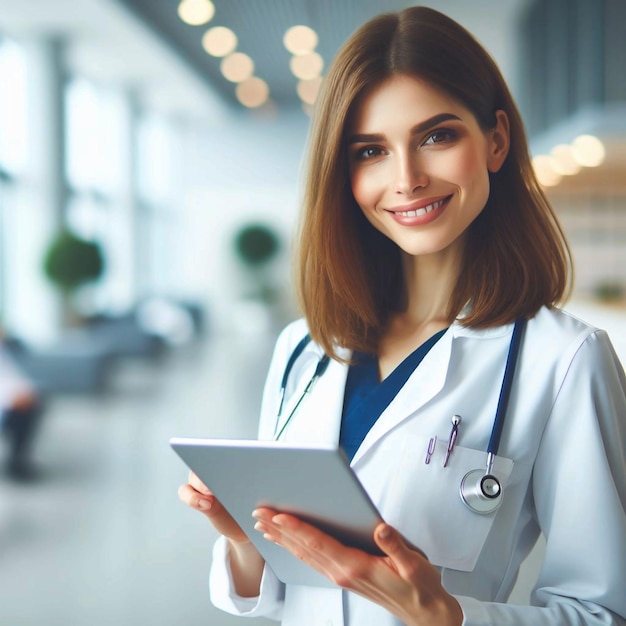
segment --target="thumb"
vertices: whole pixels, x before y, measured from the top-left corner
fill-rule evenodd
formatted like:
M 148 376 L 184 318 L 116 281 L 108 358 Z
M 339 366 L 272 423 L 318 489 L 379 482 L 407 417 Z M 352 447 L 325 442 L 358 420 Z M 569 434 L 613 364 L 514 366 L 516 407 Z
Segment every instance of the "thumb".
M 420 549 L 406 541 L 406 540 L 398 531 L 388 524 L 382 523 L 376 528 L 374 536 L 378 547 L 397 563 L 405 562 L 414 558 L 416 553 L 422 558 L 428 561 L 426 554 Z

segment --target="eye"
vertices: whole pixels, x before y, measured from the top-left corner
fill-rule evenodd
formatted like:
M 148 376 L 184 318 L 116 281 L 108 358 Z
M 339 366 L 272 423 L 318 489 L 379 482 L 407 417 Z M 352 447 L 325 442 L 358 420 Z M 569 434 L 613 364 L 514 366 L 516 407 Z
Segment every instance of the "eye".
M 379 147 L 375 146 L 365 146 L 367 147 L 360 148 L 355 151 L 354 156 L 355 160 L 359 161 L 371 159 L 375 158 L 383 154 L 383 149 Z
M 457 137 L 457 133 L 455 131 L 448 129 L 438 129 L 432 132 L 431 132 L 422 145 L 432 145 L 454 141 Z

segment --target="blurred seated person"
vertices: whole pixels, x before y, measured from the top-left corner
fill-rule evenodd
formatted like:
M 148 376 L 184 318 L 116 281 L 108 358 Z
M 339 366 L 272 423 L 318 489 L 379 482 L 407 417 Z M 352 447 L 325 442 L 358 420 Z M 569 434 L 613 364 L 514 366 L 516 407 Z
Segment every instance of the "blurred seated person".
M 7 475 L 16 479 L 29 479 L 34 478 L 36 473 L 30 459 L 30 451 L 35 432 L 37 428 L 42 410 L 41 400 L 38 392 L 33 384 L 21 370 L 5 345 L 4 334 L 0 328 L 0 431 L 8 443 L 8 453 L 5 466 Z

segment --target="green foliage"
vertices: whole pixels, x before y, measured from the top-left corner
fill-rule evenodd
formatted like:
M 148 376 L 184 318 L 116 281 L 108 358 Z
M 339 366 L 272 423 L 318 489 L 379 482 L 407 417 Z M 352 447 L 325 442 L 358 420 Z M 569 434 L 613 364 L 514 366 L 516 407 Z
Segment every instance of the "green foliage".
M 264 264 L 273 258 L 277 253 L 279 249 L 279 240 L 277 235 L 274 230 L 263 224 L 250 224 L 240 229 L 236 235 L 234 241 L 235 249 L 239 257 L 244 264 L 250 266 L 256 266 Z
M 69 231 L 64 230 L 55 237 L 47 251 L 44 258 L 44 271 L 49 280 L 63 291 L 69 293 L 86 283 L 97 280 L 104 272 L 104 259 L 100 246 L 96 243 L 82 239 Z
M 604 281 L 595 286 L 594 291 L 595 296 L 600 300 L 606 302 L 617 302 L 623 299 L 625 292 L 624 288 L 618 281 Z

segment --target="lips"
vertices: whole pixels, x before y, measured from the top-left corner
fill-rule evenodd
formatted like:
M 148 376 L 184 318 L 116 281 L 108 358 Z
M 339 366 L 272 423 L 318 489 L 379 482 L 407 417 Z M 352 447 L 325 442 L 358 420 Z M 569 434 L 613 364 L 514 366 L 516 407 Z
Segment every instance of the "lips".
M 445 198 L 440 200 L 439 200 L 420 208 L 404 211 L 400 211 L 396 210 L 392 211 L 398 216 L 407 217 L 412 217 L 423 216 L 440 207 L 449 199 Z
M 452 196 L 448 196 L 421 200 L 408 205 L 392 207 L 387 210 L 395 221 L 405 226 L 422 226 L 436 220 L 445 210 Z

